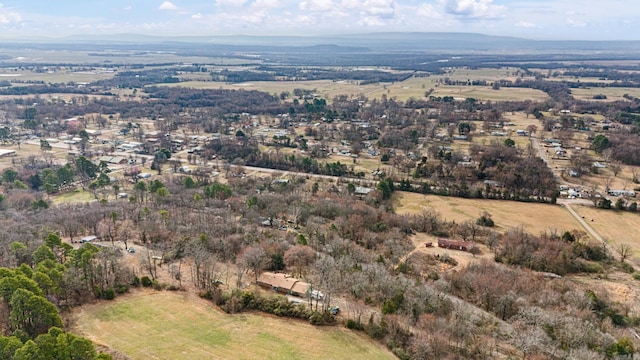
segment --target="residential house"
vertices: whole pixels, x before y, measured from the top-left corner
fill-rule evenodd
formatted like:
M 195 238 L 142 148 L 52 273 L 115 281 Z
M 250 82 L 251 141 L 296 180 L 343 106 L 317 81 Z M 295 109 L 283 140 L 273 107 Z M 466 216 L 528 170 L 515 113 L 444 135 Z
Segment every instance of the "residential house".
M 439 238 L 438 241 L 438 246 L 442 248 L 458 250 L 463 251 L 469 251 L 477 246 L 474 242 L 469 242 Z
M 264 272 L 258 278 L 257 284 L 265 288 L 271 289 L 279 293 L 301 297 L 305 297 L 311 287 L 308 283 L 301 281 L 286 274 L 282 273 Z

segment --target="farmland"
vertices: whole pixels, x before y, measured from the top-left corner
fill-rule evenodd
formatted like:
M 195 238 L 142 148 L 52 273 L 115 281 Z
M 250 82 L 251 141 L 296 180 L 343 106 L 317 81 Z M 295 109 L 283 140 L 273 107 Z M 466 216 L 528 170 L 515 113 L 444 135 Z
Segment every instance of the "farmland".
M 577 211 L 576 212 L 588 220 L 593 220 L 588 223 L 598 234 L 608 241 L 611 246 L 618 247 L 622 244 L 629 246 L 635 250 L 631 257 L 637 259 L 638 255 L 637 249 L 640 249 L 640 242 L 637 236 L 637 229 L 640 228 L 640 216 L 636 213 L 602 210 L 587 206 L 577 206 L 573 208 Z
M 468 199 L 401 192 L 395 196 L 394 201 L 396 212 L 400 214 L 418 214 L 427 209 L 432 210 L 440 214 L 444 220 L 460 223 L 470 220 L 475 221 L 483 211 L 490 213 L 495 222 L 497 230 L 502 232 L 515 227 L 521 227 L 529 233 L 536 234 L 550 230 L 567 231 L 581 228 L 580 224 L 564 209 L 556 205 L 529 203 L 521 203 L 508 201 L 492 200 Z
M 110 348 L 132 359 L 318 359 L 394 359 L 393 355 L 381 346 L 363 336 L 340 327 L 320 328 L 301 322 L 254 314 L 227 315 L 214 308 L 209 302 L 184 293 L 160 292 L 137 292 L 112 302 L 88 305 L 79 310 L 76 319 L 78 330 L 100 345 Z M 189 304 L 189 306 L 176 306 L 176 304 Z
M 410 78 L 404 81 L 395 83 L 382 83 L 362 85 L 352 81 L 336 81 L 324 80 L 302 81 L 255 82 L 237 83 L 228 83 L 208 81 L 186 81 L 174 84 L 164 84 L 169 86 L 189 87 L 199 89 L 231 89 L 258 90 L 278 94 L 282 92 L 292 92 L 297 88 L 301 89 L 314 90 L 324 98 L 331 99 L 338 95 L 363 96 L 380 99 L 383 95 L 389 98 L 394 98 L 400 101 L 405 101 L 411 98 L 419 99 L 424 97 L 426 90 L 435 89 L 431 96 L 452 96 L 458 98 L 476 98 L 480 100 L 509 101 L 520 101 L 528 99 L 541 101 L 549 99 L 547 95 L 541 91 L 532 89 L 510 88 L 494 90 L 486 86 L 454 86 L 436 85 L 439 78 L 435 77 L 422 77 L 420 78 Z

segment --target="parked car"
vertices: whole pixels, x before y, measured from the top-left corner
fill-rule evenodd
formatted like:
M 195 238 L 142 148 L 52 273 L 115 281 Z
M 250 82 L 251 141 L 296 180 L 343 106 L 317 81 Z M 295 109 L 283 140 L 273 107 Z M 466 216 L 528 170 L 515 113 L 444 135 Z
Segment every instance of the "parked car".
M 129 247 L 128 252 L 131 253 L 135 253 L 135 249 L 133 247 Z

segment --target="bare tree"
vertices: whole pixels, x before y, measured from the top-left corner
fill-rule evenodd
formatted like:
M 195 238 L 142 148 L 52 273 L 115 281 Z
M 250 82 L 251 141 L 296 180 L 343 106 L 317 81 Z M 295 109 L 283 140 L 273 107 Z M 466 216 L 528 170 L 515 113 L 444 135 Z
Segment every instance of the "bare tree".
M 620 255 L 620 261 L 623 262 L 629 257 L 630 257 L 633 251 L 632 247 L 630 245 L 623 243 L 622 243 L 618 245 L 617 249 Z
M 607 193 L 611 190 L 611 186 L 613 182 L 613 178 L 609 177 L 604 178 L 605 192 L 608 192 Z
M 284 261 L 287 267 L 288 268 L 295 269 L 294 275 L 303 276 L 305 268 L 312 264 L 315 258 L 315 253 L 310 247 L 301 245 L 297 245 L 288 249 L 284 254 Z
M 618 163 L 614 163 L 609 166 L 609 167 L 614 175 L 616 178 L 620 172 L 621 172 L 622 168 Z
M 263 248 L 256 246 L 250 246 L 245 248 L 240 255 L 239 262 L 242 268 L 253 271 L 255 278 L 255 282 L 257 282 L 260 272 L 269 266 L 271 260 L 270 259 Z
M 632 181 L 635 183 L 640 183 L 640 176 L 639 178 L 640 173 L 640 169 L 639 169 L 636 167 L 632 167 L 631 169 L 632 177 Z

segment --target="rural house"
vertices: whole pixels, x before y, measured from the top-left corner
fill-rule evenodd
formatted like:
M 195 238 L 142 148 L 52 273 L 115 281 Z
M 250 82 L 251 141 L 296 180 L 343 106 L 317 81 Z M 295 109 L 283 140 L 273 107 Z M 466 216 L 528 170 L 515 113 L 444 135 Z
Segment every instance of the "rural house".
M 438 246 L 442 248 L 458 250 L 463 251 L 469 251 L 477 246 L 475 244 L 474 242 L 469 242 L 439 238 L 438 241 Z
M 257 284 L 265 288 L 272 289 L 279 293 L 303 297 L 307 294 L 310 288 L 309 284 L 301 281 L 286 274 L 282 273 L 264 272 L 258 278 Z

